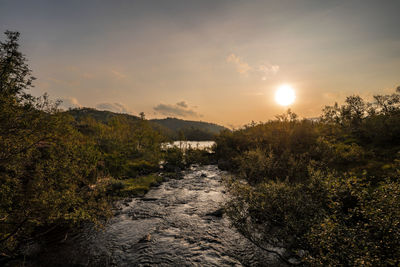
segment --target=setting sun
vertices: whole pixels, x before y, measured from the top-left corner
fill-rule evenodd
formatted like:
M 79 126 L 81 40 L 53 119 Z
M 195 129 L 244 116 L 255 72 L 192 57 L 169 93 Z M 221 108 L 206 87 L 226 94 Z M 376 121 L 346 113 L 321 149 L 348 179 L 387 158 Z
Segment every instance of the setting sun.
M 278 104 L 283 106 L 287 106 L 293 103 L 294 102 L 296 97 L 294 89 L 289 85 L 281 85 L 278 89 L 275 94 L 275 99 Z
M 0 266 L 116 266 L 280 266 L 284 265 L 317 266 L 400 266 L 400 0 L 344 0 L 326 1 L 308 0 L 218 1 L 156 0 L 144 1 L 110 0 L 64 1 L 0 0 Z

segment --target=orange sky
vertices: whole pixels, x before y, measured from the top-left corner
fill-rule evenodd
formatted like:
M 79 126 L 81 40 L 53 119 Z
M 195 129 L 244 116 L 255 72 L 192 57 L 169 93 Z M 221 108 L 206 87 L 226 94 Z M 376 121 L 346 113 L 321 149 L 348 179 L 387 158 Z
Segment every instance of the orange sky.
M 135 114 L 144 111 L 149 118 L 170 116 L 188 119 L 208 121 L 235 127 L 254 121 L 265 121 L 286 110 L 274 102 L 275 89 L 286 82 L 296 89 L 296 101 L 290 108 L 302 117 L 316 117 L 324 105 L 344 100 L 346 95 L 357 94 L 368 97 L 378 93 L 387 93 L 400 84 L 400 18 L 398 14 L 400 1 L 360 1 L 319 1 L 315 0 L 283 1 L 241 1 L 237 0 L 209 1 L 65 1 L 1 1 L 0 30 L 17 30 L 21 32 L 22 49 L 29 59 L 29 63 L 38 79 L 32 93 L 37 95 L 48 92 L 52 98 L 64 99 L 64 107 L 85 106 Z

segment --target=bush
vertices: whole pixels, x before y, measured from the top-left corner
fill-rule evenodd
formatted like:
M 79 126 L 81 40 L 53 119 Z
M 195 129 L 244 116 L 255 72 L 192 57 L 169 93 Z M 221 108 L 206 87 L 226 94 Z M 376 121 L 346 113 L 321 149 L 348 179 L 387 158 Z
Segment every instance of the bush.
M 266 248 L 271 245 L 286 248 L 285 257 L 295 256 L 314 266 L 397 266 L 400 262 L 400 185 L 397 177 L 387 180 L 376 187 L 371 187 L 365 179 L 352 176 L 344 176 L 324 175 L 320 172 L 312 171 L 309 182 L 305 183 L 274 182 L 270 181 L 251 186 L 238 181 L 232 181 L 228 182 L 229 191 L 232 197 L 227 203 L 226 210 L 236 228 L 260 247 Z
M 159 184 L 164 178 L 156 174 L 150 174 L 152 175 L 141 176 L 134 178 L 127 179 L 121 180 L 112 179 L 108 186 L 107 194 L 111 196 L 118 197 L 130 197 L 141 196 L 150 190 L 150 187 Z
M 400 183 L 388 180 L 375 188 L 371 188 L 368 183 L 356 177 L 351 177 L 346 179 L 337 180 L 332 183 L 329 189 L 329 215 L 313 227 L 307 238 L 310 247 L 310 255 L 305 259 L 313 265 L 358 266 L 398 266 L 400 262 Z
M 210 164 L 211 160 L 212 154 L 205 150 L 188 148 L 185 152 L 185 153 L 184 157 L 186 165 L 189 166 L 193 164 L 207 165 Z
M 145 160 L 139 160 L 131 162 L 130 162 L 127 167 L 128 168 L 128 172 L 127 172 L 130 177 L 135 177 L 139 175 L 145 175 L 153 173 L 159 170 L 159 165 L 157 162 L 156 164 Z
M 93 142 L 78 132 L 73 126 L 71 117 L 58 111 L 57 103 L 51 102 L 46 95 L 36 98 L 26 92 L 32 85 L 34 78 L 30 76 L 31 72 L 25 62 L 25 58 L 18 50 L 18 40 L 19 34 L 15 32 L 6 32 L 7 38 L 6 42 L 0 42 L 0 200 L 0 257 L 11 257 L 16 255 L 20 246 L 25 242 L 34 238 L 33 234 L 40 229 L 44 232 L 52 226 L 75 227 L 84 222 L 100 224 L 110 213 L 107 201 L 101 197 L 104 189 L 96 186 L 97 180 L 97 170 L 100 154 Z
M 238 167 L 237 172 L 241 178 L 247 180 L 250 184 L 254 185 L 261 182 L 265 182 L 270 180 L 275 181 L 281 181 L 288 180 L 291 182 L 301 182 L 306 181 L 309 177 L 307 168 L 310 163 L 310 158 L 305 154 L 296 155 L 286 152 L 279 156 L 274 154 L 272 150 L 265 151 L 259 148 L 258 149 L 246 151 L 240 156 L 233 159 L 239 167 Z
M 375 102 L 368 103 L 357 96 L 348 97 L 344 105 L 335 105 L 324 109 L 323 114 L 318 121 L 299 120 L 290 112 L 277 117 L 277 120 L 258 124 L 252 124 L 233 132 L 226 131 L 216 138 L 215 150 L 219 160 L 226 168 L 234 173 L 234 178 L 227 183 L 231 198 L 226 205 L 227 212 L 237 229 L 259 246 L 265 249 L 272 245 L 287 249 L 285 255 L 281 255 L 284 260 L 293 255 L 307 264 L 314 266 L 400 266 L 400 179 L 399 159 L 400 141 L 399 135 L 400 115 L 400 86 L 393 95 L 375 96 Z
M 257 244 L 261 247 L 266 247 L 270 244 L 288 249 L 288 251 L 295 252 L 300 249 L 307 249 L 308 245 L 306 237 L 315 223 L 320 221 L 326 214 L 327 204 L 327 192 L 326 184 L 320 173 L 315 173 L 308 183 L 300 183 L 292 184 L 285 181 L 270 181 L 259 183 L 255 186 L 248 185 L 238 181 L 228 182 L 229 192 L 232 198 L 228 202 L 226 207 L 227 213 L 232 219 L 234 226 L 247 237 Z
M 176 147 L 171 147 L 173 148 L 168 148 L 164 153 L 164 162 L 163 166 L 164 170 L 168 172 L 173 171 L 179 171 L 185 168 L 184 155 L 183 151 L 180 148 Z

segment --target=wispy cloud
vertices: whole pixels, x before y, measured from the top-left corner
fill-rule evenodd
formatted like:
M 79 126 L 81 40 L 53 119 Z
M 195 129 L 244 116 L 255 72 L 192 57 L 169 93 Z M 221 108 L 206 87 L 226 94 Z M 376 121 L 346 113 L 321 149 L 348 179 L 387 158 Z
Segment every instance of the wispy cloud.
M 111 70 L 111 73 L 115 78 L 119 79 L 123 79 L 127 77 L 128 76 L 123 73 L 119 71 L 115 70 Z
M 86 79 L 93 79 L 94 78 L 94 74 L 86 72 L 84 73 L 82 73 L 81 76 Z
M 153 108 L 157 113 L 168 116 L 187 117 L 203 117 L 194 110 L 194 108 L 190 108 L 188 104 L 184 101 L 181 101 L 175 104 L 159 104 Z
M 280 69 L 278 65 L 274 65 L 266 63 L 265 64 L 261 64 L 257 66 L 252 66 L 250 65 L 234 53 L 232 53 L 225 59 L 229 63 L 234 64 L 235 67 L 237 72 L 247 77 L 250 73 L 254 74 L 261 77 L 262 80 L 266 80 L 270 77 L 277 74 L 279 70 Z
M 258 71 L 261 75 L 262 76 L 261 79 L 263 80 L 267 80 L 268 76 L 269 77 L 277 74 L 280 68 L 278 65 L 265 64 L 258 66 Z
M 109 103 L 105 102 L 107 103 L 101 103 L 96 105 L 96 108 L 100 110 L 105 110 L 120 113 L 132 113 L 129 108 L 127 108 L 124 104 L 115 102 L 116 103 Z
M 249 64 L 245 62 L 239 57 L 233 53 L 232 52 L 226 59 L 227 62 L 235 65 L 237 72 L 238 72 L 243 75 L 247 76 L 249 71 L 252 69 L 249 65 Z

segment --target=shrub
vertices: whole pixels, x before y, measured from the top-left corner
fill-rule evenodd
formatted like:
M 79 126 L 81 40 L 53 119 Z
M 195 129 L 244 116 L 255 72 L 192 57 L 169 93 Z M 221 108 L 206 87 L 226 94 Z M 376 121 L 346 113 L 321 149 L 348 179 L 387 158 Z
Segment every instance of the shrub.
M 164 153 L 164 162 L 163 166 L 165 171 L 178 171 L 184 168 L 185 166 L 184 158 L 184 154 L 182 150 L 180 148 L 176 147 L 171 147 L 173 148 L 168 148 Z
M 212 154 L 205 150 L 188 148 L 185 152 L 185 153 L 184 157 L 186 165 L 189 166 L 193 164 L 197 164 L 204 165 L 210 164 L 211 160 Z
M 247 237 L 257 244 L 261 247 L 266 247 L 271 244 L 277 246 L 285 248 L 294 253 L 296 250 L 309 248 L 305 234 L 309 233 L 313 225 L 326 215 L 327 201 L 327 192 L 326 184 L 320 173 L 315 173 L 308 183 L 298 183 L 292 184 L 285 181 L 266 181 L 253 186 L 237 181 L 228 182 L 229 191 L 231 198 L 228 202 L 226 207 L 227 213 L 232 219 L 234 226 Z
M 133 178 L 121 180 L 112 179 L 108 186 L 107 194 L 111 196 L 118 197 L 130 197 L 141 196 L 145 194 L 146 192 L 150 190 L 150 187 L 159 184 L 164 178 L 156 174 L 150 174 L 152 175 L 141 176 Z
M 346 179 L 336 180 L 332 183 L 329 189 L 329 214 L 320 222 L 313 227 L 307 238 L 310 247 L 310 253 L 306 260 L 313 265 L 358 266 L 398 266 L 400 262 L 400 188 L 399 182 L 387 181 L 372 189 L 368 183 L 357 177 L 351 177 Z

